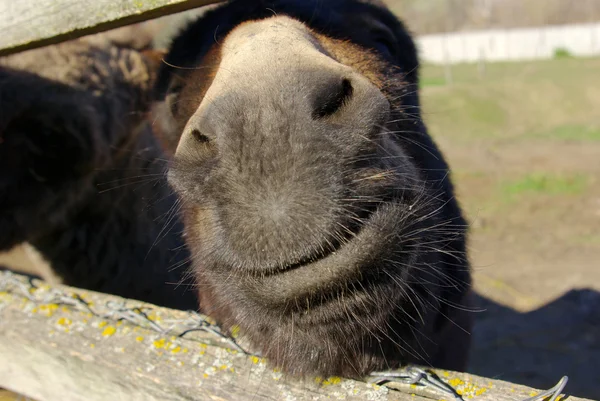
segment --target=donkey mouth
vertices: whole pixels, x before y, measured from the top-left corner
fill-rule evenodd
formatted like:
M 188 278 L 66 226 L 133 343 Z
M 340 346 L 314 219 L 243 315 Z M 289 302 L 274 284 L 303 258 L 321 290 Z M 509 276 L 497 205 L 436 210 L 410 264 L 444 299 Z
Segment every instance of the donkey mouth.
M 348 211 L 348 214 L 340 220 L 336 222 L 337 227 L 330 234 L 326 236 L 326 240 L 315 246 L 305 254 L 294 260 L 287 262 L 264 266 L 261 270 L 261 275 L 264 276 L 274 275 L 306 267 L 323 261 L 340 252 L 346 247 L 352 246 L 366 226 L 370 225 L 373 215 L 378 209 L 378 204 L 371 204 L 361 208 L 355 212 Z
M 393 233 L 398 230 L 396 223 L 404 211 L 404 206 L 397 202 L 390 202 L 381 204 L 372 210 L 368 216 L 350 232 L 333 247 L 322 253 L 316 253 L 311 257 L 306 257 L 294 263 L 281 265 L 276 269 L 270 269 L 268 274 L 264 272 L 260 275 L 242 275 L 238 278 L 244 283 L 241 287 L 246 294 L 252 298 L 259 299 L 262 304 L 280 305 L 291 301 L 320 294 L 330 293 L 336 288 L 344 287 L 350 283 L 360 281 L 366 271 L 373 266 L 374 261 L 389 259 L 394 251 L 390 243 L 402 239 Z

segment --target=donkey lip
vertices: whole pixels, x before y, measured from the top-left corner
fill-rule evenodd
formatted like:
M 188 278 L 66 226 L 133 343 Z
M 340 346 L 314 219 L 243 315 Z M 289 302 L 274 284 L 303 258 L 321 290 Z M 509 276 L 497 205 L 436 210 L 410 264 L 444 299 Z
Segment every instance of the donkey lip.
M 378 209 L 378 205 L 374 205 L 364 209 L 360 214 L 358 221 L 350 226 L 346 226 L 343 230 L 337 232 L 328 240 L 326 245 L 321 246 L 322 251 L 318 252 L 316 251 L 311 254 L 301 257 L 295 262 L 276 265 L 271 268 L 267 266 L 266 273 L 263 269 L 261 273 L 263 275 L 275 274 L 289 271 L 304 267 L 326 259 L 331 256 L 340 251 L 345 247 L 352 243 L 361 232 L 363 228 L 369 224 L 373 215 Z

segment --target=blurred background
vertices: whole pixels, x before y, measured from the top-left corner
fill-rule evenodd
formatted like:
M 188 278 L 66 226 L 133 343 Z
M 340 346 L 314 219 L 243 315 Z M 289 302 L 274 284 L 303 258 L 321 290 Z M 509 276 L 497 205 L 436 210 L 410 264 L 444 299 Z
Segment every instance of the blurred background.
M 415 34 L 422 35 L 437 33 L 532 27 L 543 27 L 553 25 L 592 23 L 598 22 L 600 17 L 599 0 L 449 0 L 384 0 L 392 11 L 408 22 L 416 22 L 412 28 Z
M 458 194 L 471 225 L 470 250 L 479 305 L 473 334 L 474 345 L 469 372 L 540 388 L 551 388 L 564 374 L 569 376 L 568 393 L 600 400 L 600 197 L 600 0 L 387 0 L 388 4 L 416 36 L 422 60 L 421 93 L 425 122 L 450 162 Z M 0 262 L 27 269 L 33 264 L 42 266 L 36 255 L 24 248 L 7 255 L 0 255 Z M 198 12 L 163 18 L 163 30 L 155 42 L 164 45 L 183 20 Z
M 477 313 L 470 372 L 541 388 L 551 387 L 564 374 L 569 375 L 568 391 L 574 395 L 600 400 L 600 207 L 600 0 L 389 0 L 389 5 L 416 35 L 422 59 L 421 88 L 424 117 L 431 133 L 449 159 L 460 200 L 471 223 L 470 249 L 476 289 L 483 312 Z

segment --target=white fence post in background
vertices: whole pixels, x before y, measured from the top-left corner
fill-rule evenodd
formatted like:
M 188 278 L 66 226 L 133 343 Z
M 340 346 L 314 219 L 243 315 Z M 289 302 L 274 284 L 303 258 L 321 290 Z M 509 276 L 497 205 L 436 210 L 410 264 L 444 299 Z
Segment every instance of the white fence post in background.
M 478 72 L 479 78 L 482 79 L 485 77 L 486 63 L 486 57 L 485 52 L 482 46 L 480 46 L 479 49 L 479 53 Z
M 425 62 L 447 65 L 458 63 L 478 63 L 496 61 L 505 61 L 547 59 L 554 57 L 556 49 L 563 49 L 573 56 L 587 57 L 600 55 L 600 23 L 583 24 L 514 29 L 448 33 L 421 36 L 416 39 L 421 53 L 421 59 Z M 446 66 L 447 76 L 450 69 Z
M 452 57 L 449 53 L 447 37 L 441 37 L 441 44 L 443 49 L 444 57 L 444 66 L 445 80 L 448 85 L 453 83 L 452 66 L 451 68 L 452 63 L 451 59 Z

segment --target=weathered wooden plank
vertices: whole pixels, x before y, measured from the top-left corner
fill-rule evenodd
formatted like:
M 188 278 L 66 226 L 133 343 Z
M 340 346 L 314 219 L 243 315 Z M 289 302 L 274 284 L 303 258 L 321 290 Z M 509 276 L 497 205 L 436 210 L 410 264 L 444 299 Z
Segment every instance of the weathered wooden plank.
M 63 399 L 88 401 L 112 399 L 119 400 L 297 400 L 369 400 L 424 401 L 428 399 L 453 399 L 426 388 L 402 384 L 389 388 L 361 382 L 336 378 L 299 380 L 287 377 L 267 366 L 264 360 L 235 349 L 236 344 L 209 331 L 193 331 L 182 337 L 174 336 L 191 327 L 198 315 L 170 310 L 112 296 L 64 287 L 41 286 L 37 289 L 29 288 L 25 278 L 0 272 L 0 386 L 41 401 Z M 493 401 L 521 401 L 532 395 L 533 389 L 507 383 L 454 372 L 436 371 L 438 375 L 451 384 L 469 400 Z M 143 307 L 148 319 L 137 313 L 135 307 Z M 78 294 L 91 308 L 87 310 L 74 294 Z M 14 276 L 24 285 L 15 286 Z M 161 328 L 170 328 L 170 332 L 159 332 Z M 570 401 L 584 401 L 571 396 Z
M 0 56 L 60 42 L 146 20 L 219 2 L 223 0 L 9 0 L 0 2 Z

